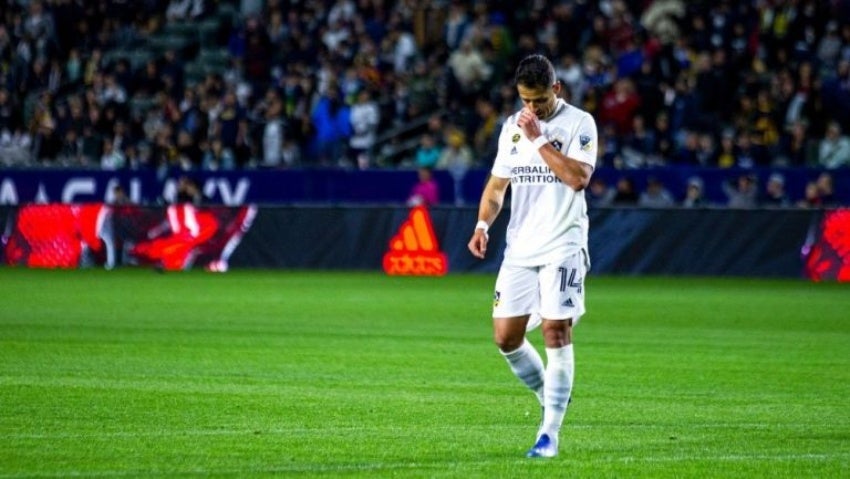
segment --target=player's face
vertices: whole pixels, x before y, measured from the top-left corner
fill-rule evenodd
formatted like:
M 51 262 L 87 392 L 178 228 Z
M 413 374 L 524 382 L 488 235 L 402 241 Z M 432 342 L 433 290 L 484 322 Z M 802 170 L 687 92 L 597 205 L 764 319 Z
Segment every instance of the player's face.
M 549 87 L 530 88 L 522 85 L 517 85 L 518 94 L 524 106 L 531 109 L 539 119 L 545 119 L 552 115 L 555 109 L 556 101 L 556 95 L 559 85 L 557 83 Z

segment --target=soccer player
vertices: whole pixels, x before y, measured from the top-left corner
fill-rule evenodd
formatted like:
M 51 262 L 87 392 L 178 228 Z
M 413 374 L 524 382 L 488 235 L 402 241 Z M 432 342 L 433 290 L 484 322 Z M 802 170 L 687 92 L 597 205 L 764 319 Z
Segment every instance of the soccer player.
M 562 86 L 556 79 L 553 66 L 545 56 L 535 54 L 522 59 L 515 72 L 515 86 L 524 107 L 506 120 L 501 130 L 496 158 L 480 201 L 478 221 L 467 247 L 475 257 L 484 258 L 488 242 L 488 230 L 502 209 L 507 189 L 511 187 L 511 213 L 506 235 L 506 248 L 496 282 L 493 309 L 494 340 L 515 375 L 535 393 L 543 409 L 543 419 L 534 444 L 527 453 L 527 457 L 555 457 L 558 452 L 559 433 L 571 396 L 574 371 L 572 329 L 584 312 L 584 277 L 590 266 L 587 248 L 588 226 L 587 209 L 583 190 L 588 186 L 597 158 L 597 128 L 592 115 L 558 98 Z M 545 367 L 539 353 L 526 338 L 526 331 L 537 327 L 539 322 L 542 328 L 547 360 Z

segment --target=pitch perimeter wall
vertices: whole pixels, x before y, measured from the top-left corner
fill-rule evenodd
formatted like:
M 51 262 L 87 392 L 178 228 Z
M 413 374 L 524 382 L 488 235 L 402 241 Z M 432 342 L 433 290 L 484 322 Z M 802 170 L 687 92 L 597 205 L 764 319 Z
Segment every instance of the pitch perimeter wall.
M 39 267 L 103 266 L 110 248 L 99 247 L 107 235 L 111 245 L 113 267 L 156 264 L 156 248 L 183 255 L 168 259 L 171 264 L 205 268 L 222 257 L 231 268 L 342 269 L 381 270 L 383 258 L 410 218 L 411 209 L 401 206 L 200 207 L 199 211 L 201 239 L 190 231 L 170 232 L 166 224 L 178 218 L 164 207 L 134 206 L 93 210 L 87 215 L 81 207 L 57 204 L 0 208 L 0 220 L 4 226 L 2 264 Z M 850 257 L 850 210 L 780 210 L 595 208 L 590 211 L 589 247 L 593 274 L 638 275 L 689 275 L 809 278 L 822 279 L 838 278 Z M 448 273 L 496 271 L 500 261 L 509 211 L 504 212 L 490 230 L 491 243 L 486 260 L 478 260 L 469 254 L 466 246 L 476 220 L 475 207 L 434 207 L 427 212 L 437 250 L 445 255 Z M 55 245 L 76 248 L 75 256 L 62 259 Z M 56 224 L 65 228 L 60 232 L 50 231 Z M 84 247 L 77 248 L 77 235 Z M 144 254 L 145 262 L 133 257 Z

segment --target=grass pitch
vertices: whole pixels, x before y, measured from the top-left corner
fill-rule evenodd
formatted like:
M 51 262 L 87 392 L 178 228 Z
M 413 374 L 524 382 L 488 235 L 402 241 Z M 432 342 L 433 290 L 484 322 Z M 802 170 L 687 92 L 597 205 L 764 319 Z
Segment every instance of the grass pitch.
M 452 275 L 441 278 L 386 277 L 378 273 L 236 271 L 221 276 L 202 273 L 157 274 L 148 270 L 92 271 L 38 271 L 0 267 L 0 478 L 51 477 L 265 477 L 269 476 L 386 477 L 672 477 L 848 477 L 850 473 L 850 289 L 847 285 L 768 280 L 592 277 L 587 280 L 588 312 L 575 332 L 577 373 L 573 403 L 562 432 L 561 455 L 553 460 L 527 460 L 522 455 L 532 443 L 539 418 L 535 400 L 512 375 L 491 342 L 489 314 L 493 275 Z M 531 339 L 541 346 L 539 331 Z

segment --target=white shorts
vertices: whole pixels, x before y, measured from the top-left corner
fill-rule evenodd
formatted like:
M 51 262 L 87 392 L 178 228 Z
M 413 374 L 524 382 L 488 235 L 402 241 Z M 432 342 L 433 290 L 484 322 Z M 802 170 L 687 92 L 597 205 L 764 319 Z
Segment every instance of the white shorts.
M 587 272 L 586 252 L 580 250 L 560 263 L 536 267 L 523 267 L 502 264 L 496 281 L 493 306 L 493 318 L 507 318 L 527 315 L 540 316 L 545 319 L 560 320 L 572 319 L 574 325 L 585 312 L 584 280 Z

